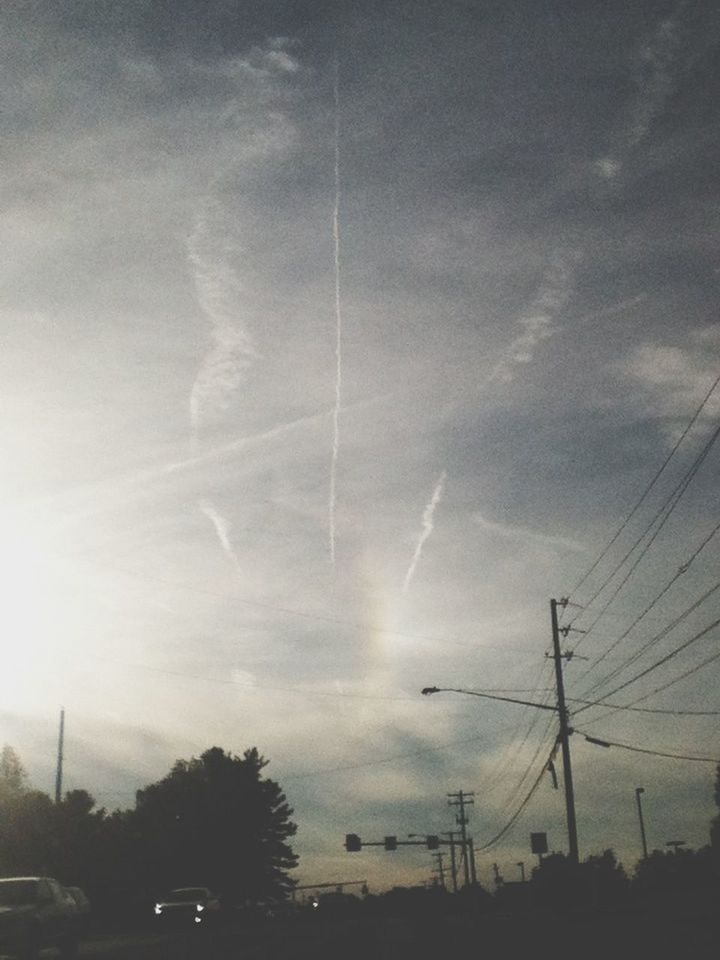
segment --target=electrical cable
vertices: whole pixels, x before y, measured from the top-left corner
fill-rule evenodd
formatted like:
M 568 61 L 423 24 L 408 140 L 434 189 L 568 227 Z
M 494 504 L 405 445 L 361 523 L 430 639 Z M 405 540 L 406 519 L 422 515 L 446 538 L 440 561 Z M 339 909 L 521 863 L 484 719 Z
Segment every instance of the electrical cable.
M 644 748 L 620 742 L 607 740 L 603 739 L 599 745 L 610 747 L 615 747 L 626 750 L 639 753 L 668 758 L 699 762 L 707 762 L 716 764 L 720 763 L 720 759 L 716 757 L 711 757 L 674 753 L 654 750 L 649 748 Z M 585 736 L 587 740 L 589 735 L 580 730 L 576 729 L 575 732 Z M 590 737 L 590 742 L 599 742 L 593 738 Z
M 642 550 L 595 619 L 578 642 L 577 647 L 588 636 L 627 582 L 656 539 L 702 465 L 720 433 L 720 424 L 719 424 L 694 461 L 690 468 L 653 516 L 650 522 L 588 601 L 584 604 L 583 609 L 569 624 L 568 629 L 581 617 L 620 570 L 659 519 L 659 524 Z
M 589 577 L 616 541 L 647 497 L 653 488 L 694 425 L 716 388 L 720 382 L 720 373 L 705 395 L 701 403 L 694 413 L 673 447 L 630 512 L 621 523 L 616 532 L 601 551 L 597 558 L 574 586 L 570 595 L 573 596 Z
M 489 842 L 478 848 L 480 852 L 488 849 L 495 845 L 508 831 L 514 824 L 536 791 L 540 784 L 553 755 L 555 747 L 549 755 L 540 772 L 529 791 L 513 815 L 499 833 L 494 836 Z
M 640 679 L 664 664 L 687 648 L 693 643 L 700 639 L 720 624 L 720 618 L 718 618 L 695 634 L 688 640 L 661 658 L 639 673 L 624 682 L 602 697 L 583 706 L 579 710 L 575 711 L 575 715 L 588 709 L 592 706 L 601 705 L 606 705 L 607 698 L 611 696 Z
M 720 588 L 720 581 L 708 590 L 696 601 L 679 615 L 657 634 L 644 642 L 642 646 L 617 666 L 607 675 L 585 690 L 585 697 L 615 678 L 625 669 L 639 659 L 645 652 L 658 643 L 681 622 L 701 605 Z M 605 652 L 595 665 L 599 664 L 618 644 L 621 640 L 625 639 L 632 628 L 642 617 L 638 617 L 622 636 L 617 639 Z M 668 584 L 653 602 L 653 605 L 666 591 Z M 589 669 L 577 679 L 581 680 L 591 671 Z M 720 529 L 719 523 L 716 529 Z M 651 605 L 645 609 L 650 609 Z
M 678 683 L 714 662 L 720 659 L 720 651 L 712 655 L 681 674 L 637 698 L 629 704 L 621 708 L 616 705 L 612 706 L 607 712 L 593 719 L 589 722 L 598 723 L 610 716 L 614 715 L 618 709 L 628 709 L 633 707 L 637 704 L 646 700 Z M 610 704 L 601 701 L 599 705 L 610 707 Z M 594 706 L 598 705 L 597 702 L 589 705 Z
M 500 757 L 490 770 L 484 781 L 484 794 L 490 794 L 496 789 L 501 778 L 514 768 L 515 762 L 532 733 L 533 729 L 540 721 L 541 714 L 532 708 L 526 707 L 521 713 L 521 717 L 517 725 L 518 731 L 525 725 L 528 713 L 530 716 L 530 722 L 522 737 L 517 736 L 509 746 L 505 757 Z M 548 660 L 544 660 L 538 675 L 536 687 L 530 692 L 533 698 L 541 693 L 547 693 L 542 702 L 547 703 L 554 691 L 554 687 L 544 689 L 541 685 L 545 682 L 545 674 L 549 674 L 552 669 Z

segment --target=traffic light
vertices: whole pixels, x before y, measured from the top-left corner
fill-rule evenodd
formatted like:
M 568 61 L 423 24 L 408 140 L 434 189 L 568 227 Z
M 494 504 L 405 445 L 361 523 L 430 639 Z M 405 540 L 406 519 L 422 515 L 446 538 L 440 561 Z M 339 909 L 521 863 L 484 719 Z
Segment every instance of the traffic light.
M 435 835 L 427 835 L 427 850 L 437 850 L 439 847 L 439 837 Z
M 386 836 L 384 839 L 384 849 L 387 851 L 395 851 L 397 848 L 397 840 L 396 836 Z
M 362 843 L 360 837 L 354 834 L 347 834 L 345 840 L 345 847 L 348 852 L 356 852 L 361 850 Z

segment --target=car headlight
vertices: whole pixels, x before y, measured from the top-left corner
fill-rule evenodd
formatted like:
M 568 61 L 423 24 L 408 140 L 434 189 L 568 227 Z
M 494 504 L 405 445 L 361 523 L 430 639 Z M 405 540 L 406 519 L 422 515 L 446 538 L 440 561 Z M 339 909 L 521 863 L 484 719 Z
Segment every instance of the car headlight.
M 158 903 L 156 903 L 154 907 L 154 911 L 156 915 L 160 915 L 162 912 L 162 905 Z
M 197 904 L 196 905 L 196 909 L 198 912 L 202 912 L 205 908 L 205 906 L 203 904 L 199 903 Z

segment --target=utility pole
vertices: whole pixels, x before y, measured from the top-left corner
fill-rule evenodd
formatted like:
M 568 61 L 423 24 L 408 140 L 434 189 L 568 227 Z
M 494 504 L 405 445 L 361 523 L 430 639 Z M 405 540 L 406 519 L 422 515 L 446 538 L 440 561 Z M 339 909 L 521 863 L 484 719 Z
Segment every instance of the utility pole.
M 643 858 L 647 861 L 648 855 L 647 844 L 643 816 L 642 807 L 640 798 L 642 793 L 644 793 L 644 787 L 637 787 L 635 791 L 641 836 L 643 852 Z
M 570 729 L 568 721 L 568 715 L 565 699 L 562 665 L 563 656 L 560 649 L 560 636 L 557 612 L 557 602 L 554 598 L 550 602 L 553 650 L 557 695 L 557 707 L 559 718 L 559 739 L 562 755 L 569 851 L 570 860 L 576 866 L 579 861 L 577 829 L 569 743 Z
M 458 893 L 457 872 L 457 867 L 455 847 L 456 847 L 455 836 L 455 832 L 451 831 L 442 834 L 449 837 L 450 853 L 450 865 L 453 893 Z
M 475 862 L 474 841 L 471 836 L 468 840 L 468 846 L 470 861 L 471 882 L 473 886 L 477 886 L 477 879 Z
M 465 886 L 470 886 L 470 875 L 466 827 L 469 821 L 465 814 L 465 806 L 474 804 L 474 792 L 465 793 L 461 790 L 453 794 L 448 794 L 448 805 L 454 807 L 459 807 L 460 811 L 456 817 L 456 821 L 461 829 L 461 839 Z
M 444 865 L 443 864 L 443 853 L 439 851 L 433 854 L 434 859 L 437 861 L 437 876 L 439 879 L 440 885 L 444 890 L 446 889 Z
M 64 726 L 65 712 L 63 707 L 60 714 L 60 722 L 58 746 L 57 768 L 56 777 L 55 800 L 56 804 L 60 804 L 62 797 L 63 754 L 64 746 Z

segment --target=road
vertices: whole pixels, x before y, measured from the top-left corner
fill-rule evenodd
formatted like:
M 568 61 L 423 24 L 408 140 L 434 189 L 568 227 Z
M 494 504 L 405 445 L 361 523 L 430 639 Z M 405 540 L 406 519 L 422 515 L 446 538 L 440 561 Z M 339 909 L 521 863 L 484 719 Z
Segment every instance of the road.
M 151 933 L 133 936 L 92 938 L 80 945 L 79 960 L 412 960 L 441 960 L 452 955 L 505 960 L 525 960 L 533 956 L 552 956 L 554 960 L 684 960 L 715 960 L 720 953 L 720 924 L 715 920 L 615 916 L 567 917 L 561 913 L 551 918 L 545 917 L 375 917 L 329 918 L 320 922 L 270 923 L 256 928 L 167 934 Z M 43 951 L 42 960 L 50 960 L 58 955 L 52 950 Z

